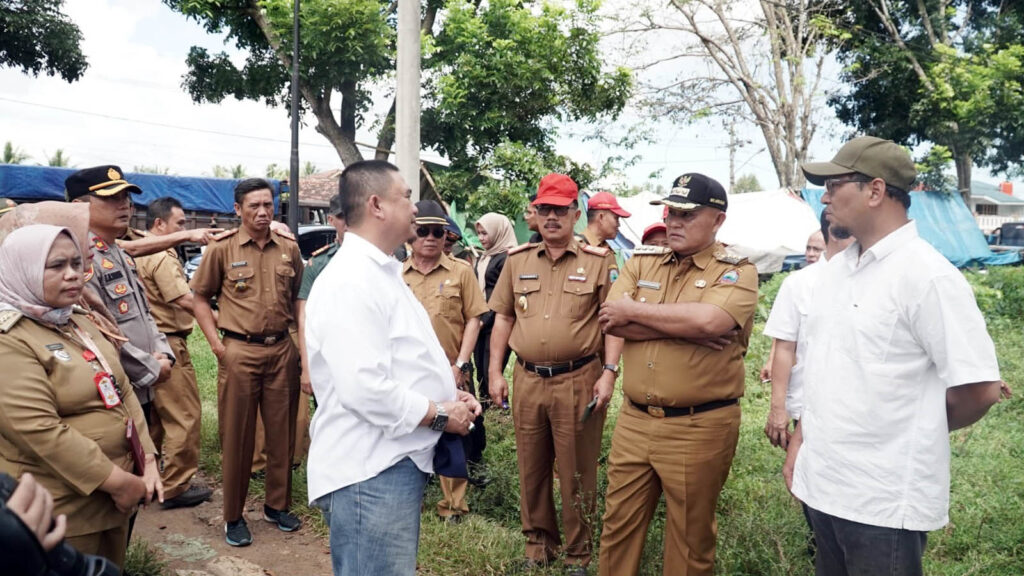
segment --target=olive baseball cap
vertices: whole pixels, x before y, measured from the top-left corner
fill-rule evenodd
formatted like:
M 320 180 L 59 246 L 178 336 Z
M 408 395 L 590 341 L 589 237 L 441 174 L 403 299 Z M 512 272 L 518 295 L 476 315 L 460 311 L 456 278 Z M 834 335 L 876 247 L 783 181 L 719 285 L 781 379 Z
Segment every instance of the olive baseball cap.
M 807 179 L 815 185 L 823 185 L 826 179 L 852 173 L 859 173 L 872 178 L 880 178 L 889 185 L 904 191 L 910 191 L 917 176 L 916 167 L 907 151 L 892 141 L 870 136 L 863 136 L 852 139 L 842 146 L 830 162 L 810 162 L 800 165 Z
M 724 188 L 718 181 L 699 173 L 687 173 L 676 178 L 672 185 L 669 195 L 664 198 L 651 201 L 650 205 L 663 205 L 674 210 L 691 211 L 703 206 L 715 208 L 725 212 L 728 204 L 727 194 Z
M 65 181 L 65 193 L 68 201 L 90 194 L 103 197 L 115 195 L 123 190 L 138 194 L 143 191 L 136 185 L 125 181 L 120 167 L 113 165 L 104 165 L 80 170 L 70 175 Z

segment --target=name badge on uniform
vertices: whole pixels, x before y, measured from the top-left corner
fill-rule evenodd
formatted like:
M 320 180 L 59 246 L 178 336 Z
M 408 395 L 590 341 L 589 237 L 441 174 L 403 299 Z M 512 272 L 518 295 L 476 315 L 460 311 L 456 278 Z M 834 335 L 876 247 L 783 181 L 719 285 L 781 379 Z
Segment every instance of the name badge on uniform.
M 230 265 L 231 269 L 245 266 L 248 264 L 247 261 L 242 260 L 244 261 L 232 262 Z
M 102 282 L 105 284 L 121 279 L 123 276 L 122 272 L 118 270 L 108 273 L 104 273 L 102 276 Z
M 660 290 L 661 285 L 660 282 L 651 281 L 645 280 L 640 280 L 637 284 L 637 288 L 646 288 L 654 290 Z
M 568 278 L 569 281 L 582 282 L 586 282 L 587 278 L 585 276 L 581 276 L 569 275 Z
M 104 403 L 106 409 L 114 408 L 122 403 L 118 393 L 111 376 L 105 372 L 99 372 L 95 374 L 94 380 L 101 398 Z
M 520 275 L 519 278 L 521 280 L 535 280 L 539 279 L 539 275 L 535 274 L 530 274 L 526 275 Z

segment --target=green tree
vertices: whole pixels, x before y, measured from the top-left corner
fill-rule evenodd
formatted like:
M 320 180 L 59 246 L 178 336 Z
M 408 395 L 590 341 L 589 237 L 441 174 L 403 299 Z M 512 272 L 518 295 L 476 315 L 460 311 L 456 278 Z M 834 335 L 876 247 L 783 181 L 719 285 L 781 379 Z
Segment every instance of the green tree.
M 736 179 L 735 183 L 730 191 L 732 193 L 743 193 L 760 191 L 764 190 L 756 176 L 752 174 L 745 174 Z
M 266 167 L 265 174 L 266 178 L 281 180 L 289 180 L 289 169 L 285 167 L 281 167 L 276 163 L 271 163 Z
M 15 147 L 11 141 L 7 141 L 4 146 L 2 161 L 0 163 L 7 164 L 22 164 L 31 158 L 30 155 L 23 151 L 22 149 Z
M 302 169 L 302 176 L 307 177 L 312 175 L 318 172 L 318 168 L 313 162 L 307 161 L 304 165 Z
M 62 12 L 64 0 L 0 0 L 0 67 L 20 68 L 24 73 L 36 76 L 42 71 L 51 76 L 58 75 L 68 82 L 73 82 L 82 76 L 88 65 L 87 61 L 80 48 L 82 37 L 80 29 Z
M 558 120 L 602 121 L 616 117 L 630 95 L 631 75 L 624 67 L 605 71 L 598 47 L 597 1 L 577 0 L 567 8 L 533 0 L 495 0 L 485 3 L 460 0 L 424 0 L 421 27 L 424 40 L 422 141 L 425 148 L 434 148 L 451 161 L 451 171 L 463 173 L 463 181 L 469 181 L 485 167 L 499 161 L 491 158 L 501 143 L 517 143 L 542 155 L 551 155 L 556 132 L 551 126 Z M 355 141 L 356 129 L 371 127 L 377 132 L 376 157 L 386 157 L 394 138 L 394 103 L 382 118 L 368 118 L 371 88 L 388 78 L 394 70 L 396 3 L 379 0 L 307 0 L 302 3 L 302 48 L 300 88 L 304 109 L 315 117 L 316 130 L 332 143 L 344 165 L 364 158 Z M 184 85 L 196 102 L 217 102 L 226 97 L 260 100 L 272 105 L 286 104 L 291 50 L 292 0 L 163 0 L 168 6 L 203 24 L 210 33 L 224 33 L 247 57 L 243 66 L 234 65 L 227 53 L 212 54 L 204 48 L 191 48 Z M 449 189 L 444 192 L 463 207 L 473 189 Z
M 64 151 L 63 149 L 57 149 L 52 155 L 48 156 L 47 162 L 47 166 L 52 167 L 71 167 L 70 158 Z
M 955 176 L 950 175 L 949 167 L 952 162 L 952 153 L 946 146 L 934 145 L 921 158 L 917 159 L 915 163 L 918 173 L 917 182 L 927 190 L 949 193 L 956 189 L 957 184 Z
M 147 166 L 149 165 L 134 165 L 132 171 L 136 173 L 142 173 L 164 175 L 170 175 L 171 173 L 170 168 L 157 165 Z
M 990 166 L 1001 172 L 1021 164 L 1024 147 L 1024 134 L 1020 120 L 1024 115 L 1024 48 L 1019 31 L 1024 22 L 1024 9 L 1017 3 L 988 0 L 866 0 L 854 3 L 835 1 L 834 23 L 844 32 L 837 56 L 845 66 L 841 77 L 851 88 L 829 100 L 840 119 L 858 130 L 909 145 L 930 142 L 947 148 L 956 167 L 957 187 L 966 200 L 970 193 L 971 172 L 974 164 Z
M 249 177 L 246 168 L 240 164 L 233 166 L 225 166 L 217 164 L 213 166 L 211 170 L 211 174 L 214 178 L 237 179 L 241 179 Z

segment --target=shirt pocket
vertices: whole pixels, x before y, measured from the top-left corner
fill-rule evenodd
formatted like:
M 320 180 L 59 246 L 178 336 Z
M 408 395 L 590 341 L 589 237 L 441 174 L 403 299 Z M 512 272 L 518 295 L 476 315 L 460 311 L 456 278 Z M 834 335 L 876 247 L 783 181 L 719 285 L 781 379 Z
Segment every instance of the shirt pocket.
M 252 267 L 231 268 L 227 273 L 227 289 L 235 298 L 247 298 L 251 297 L 255 294 L 256 290 L 253 280 L 255 273 Z
M 109 300 L 110 304 L 110 311 L 120 324 L 139 316 L 141 312 L 138 306 L 136 298 L 132 297 L 135 291 L 132 285 L 126 279 L 122 279 L 104 284 L 104 289 Z
M 563 287 L 563 292 L 561 302 L 561 312 L 563 316 L 573 319 L 580 319 L 585 317 L 595 306 L 594 297 L 595 285 L 591 283 L 585 282 L 571 281 L 567 280 Z
M 541 287 L 539 279 L 528 279 L 530 280 L 518 279 L 514 285 L 514 294 L 515 300 L 514 304 L 517 316 L 521 318 L 528 318 L 537 313 L 539 309 L 543 308 L 543 299 L 540 291 Z
M 293 280 L 295 276 L 295 271 L 292 266 L 285 264 L 280 264 L 275 267 L 275 278 L 278 294 L 285 296 L 291 299 Z
M 641 303 L 652 304 L 659 304 L 664 302 L 665 296 L 665 286 L 661 284 L 658 288 L 654 288 L 647 286 L 638 285 L 634 299 L 634 300 Z M 699 297 L 694 299 L 699 301 Z
M 893 348 L 893 342 L 896 326 L 900 318 L 899 311 L 892 307 L 860 302 L 852 306 L 851 314 L 854 331 L 852 346 L 853 357 L 867 368 L 876 370 L 886 363 L 890 352 Z M 879 371 L 883 374 L 887 371 L 883 368 Z
M 463 303 L 461 291 L 458 287 L 451 285 L 444 285 L 440 292 L 440 314 L 446 318 L 453 320 L 462 320 L 462 315 Z

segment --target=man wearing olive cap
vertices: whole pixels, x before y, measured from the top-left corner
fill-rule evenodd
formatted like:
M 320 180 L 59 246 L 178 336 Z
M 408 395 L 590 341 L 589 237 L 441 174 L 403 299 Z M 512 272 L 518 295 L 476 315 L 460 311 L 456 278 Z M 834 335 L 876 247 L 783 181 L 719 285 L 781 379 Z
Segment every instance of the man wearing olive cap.
M 783 474 L 792 492 L 805 506 L 817 542 L 816 569 L 817 575 L 922 575 L 921 560 L 928 532 L 948 523 L 949 483 L 949 432 L 979 420 L 999 397 L 1000 377 L 994 347 L 971 289 L 961 273 L 917 234 L 915 223 L 906 217 L 916 170 L 907 152 L 893 142 L 872 137 L 858 137 L 845 144 L 830 162 L 808 163 L 801 166 L 809 182 L 825 186 L 825 214 L 834 229 L 848 230 L 858 241 L 827 263 L 816 287 L 816 303 L 808 315 L 804 410 L 789 446 Z
M 608 486 L 599 562 L 601 576 L 637 575 L 647 530 L 661 495 L 665 494 L 664 575 L 713 575 L 716 540 L 715 510 L 718 497 L 728 475 L 738 439 L 745 370 L 743 361 L 757 304 L 757 271 L 747 260 L 728 254 L 715 235 L 725 220 L 728 198 L 720 183 L 701 174 L 685 174 L 676 179 L 668 196 L 652 203 L 668 207 L 665 219 L 668 247 L 638 245 L 601 309 L 600 322 L 605 333 L 625 338 L 623 388 L 624 399 L 614 433 L 608 461 Z M 712 347 L 705 341 L 726 335 L 731 337 Z

